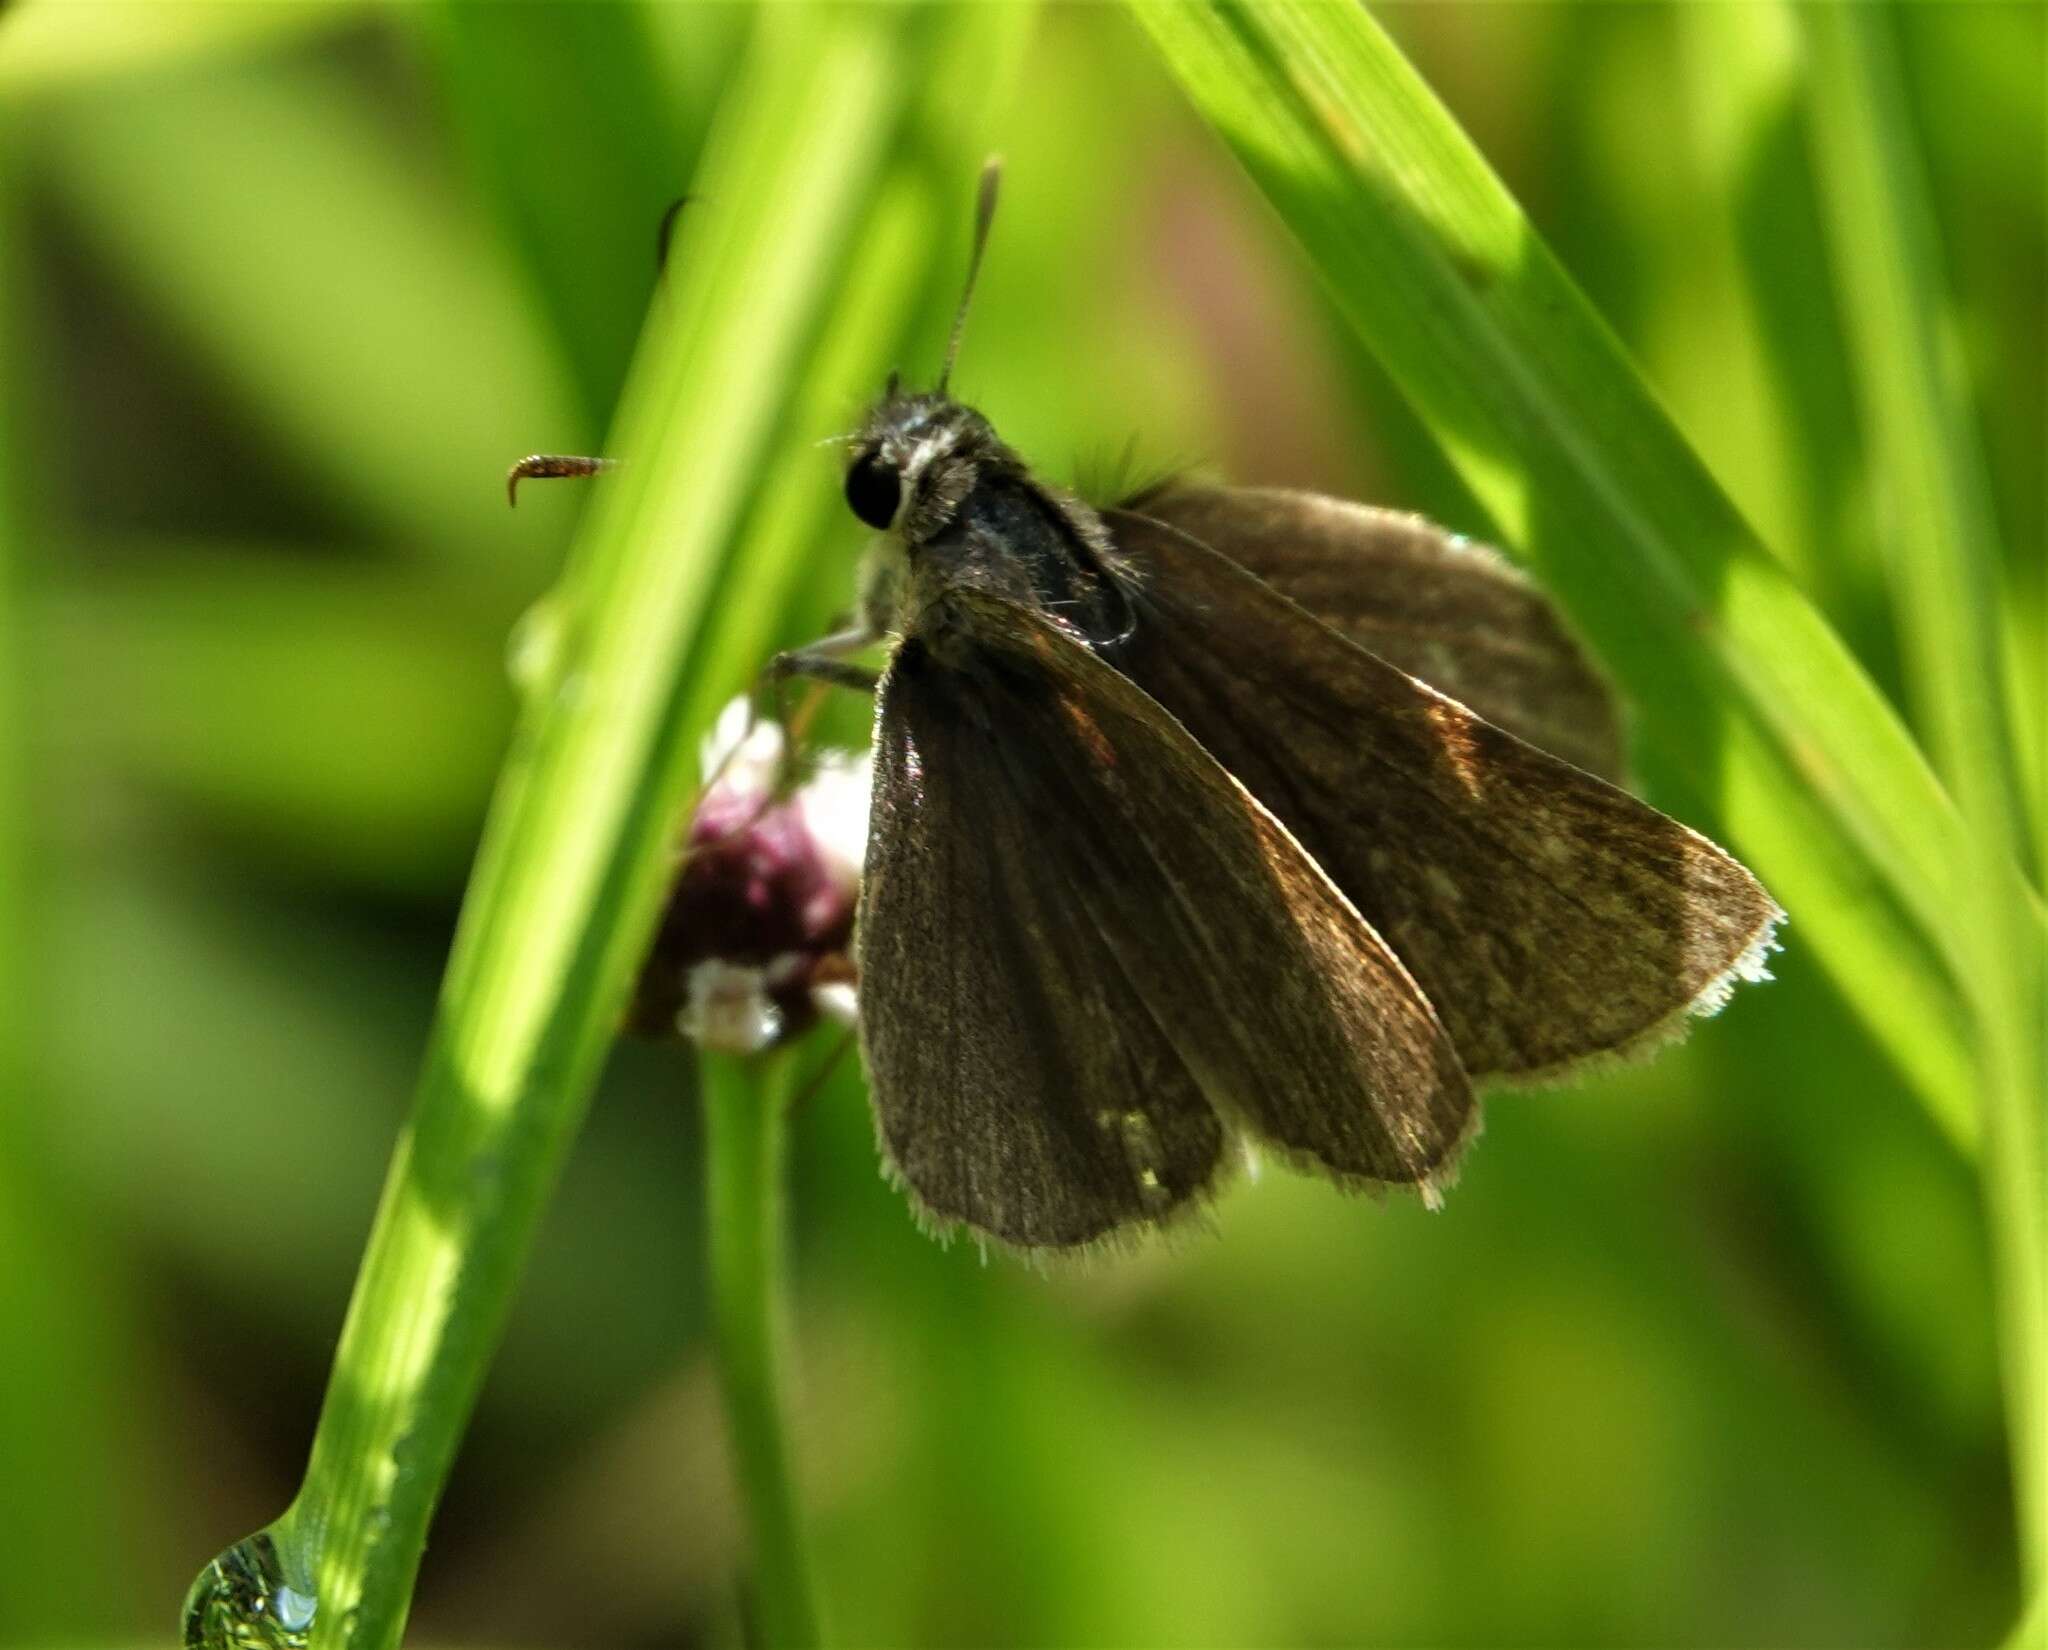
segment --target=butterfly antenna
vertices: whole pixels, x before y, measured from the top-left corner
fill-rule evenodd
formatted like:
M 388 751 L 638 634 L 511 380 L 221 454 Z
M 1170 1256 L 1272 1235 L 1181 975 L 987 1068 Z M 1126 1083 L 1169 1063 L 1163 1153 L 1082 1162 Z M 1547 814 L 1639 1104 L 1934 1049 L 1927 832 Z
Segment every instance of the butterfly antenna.
M 1001 171 L 1000 157 L 992 157 L 984 164 L 979 183 L 972 250 L 965 284 L 953 324 L 936 393 L 945 394 L 960 343 L 996 207 Z

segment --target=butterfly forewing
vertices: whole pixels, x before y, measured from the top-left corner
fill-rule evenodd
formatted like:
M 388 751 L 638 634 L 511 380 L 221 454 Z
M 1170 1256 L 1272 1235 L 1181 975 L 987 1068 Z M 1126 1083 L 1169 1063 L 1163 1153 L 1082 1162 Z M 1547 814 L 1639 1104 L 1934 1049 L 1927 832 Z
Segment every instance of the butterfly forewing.
M 1619 780 L 1622 768 L 1619 716 L 1607 686 L 1563 626 L 1543 592 L 1497 553 L 1446 533 L 1423 518 L 1303 492 L 1278 489 L 1205 487 L 1176 481 L 1131 501 L 1127 509 L 1173 526 L 1229 558 L 1351 640 L 1527 741 L 1603 778 Z
M 1218 1118 L 1348 1182 L 1432 1185 L 1448 1167 L 1471 1119 L 1471 1092 L 1445 1031 L 1401 963 L 1284 828 L 1145 694 L 1038 613 L 999 599 L 956 590 L 919 630 L 945 634 L 944 659 L 915 631 L 892 661 L 878 716 L 877 790 L 859 942 L 868 1051 L 883 1139 L 903 1176 L 929 1208 L 1020 1243 L 1070 1244 L 1132 1217 L 1155 1219 L 1206 1184 Z
M 1165 522 L 1114 510 L 1105 516 L 1140 582 L 1140 624 L 1116 663 L 1274 813 L 1400 956 L 1439 1014 L 1470 1074 L 1545 1076 L 1592 1057 L 1627 1053 L 1667 1035 L 1686 1013 L 1716 1006 L 1734 974 L 1757 972 L 1778 908 L 1745 869 L 1707 840 L 1609 784 L 1526 743 L 1349 641 L 1225 557 Z
M 1065 904 L 1064 889 L 1021 823 L 982 697 L 913 644 L 900 651 L 881 689 L 870 836 L 859 932 L 863 1036 L 884 1157 L 929 1218 L 941 1224 L 964 1223 L 1021 1249 L 1083 1245 L 1127 1224 L 1165 1218 L 1211 1185 L 1225 1154 L 1225 1130 L 1184 1063 L 1131 990 L 1094 926 Z

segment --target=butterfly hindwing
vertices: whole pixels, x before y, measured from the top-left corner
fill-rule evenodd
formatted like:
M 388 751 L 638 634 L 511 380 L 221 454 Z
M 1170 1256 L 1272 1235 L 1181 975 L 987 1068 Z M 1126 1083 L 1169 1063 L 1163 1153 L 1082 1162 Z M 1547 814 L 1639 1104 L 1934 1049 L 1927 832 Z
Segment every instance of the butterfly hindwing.
M 1607 686 L 1562 624 L 1542 590 L 1502 557 L 1415 516 L 1299 491 L 1259 488 L 1221 488 L 1175 481 L 1130 503 L 1129 510 L 1172 525 L 1227 557 L 1349 639 L 1528 742 L 1603 778 L 1619 782 L 1623 767 L 1619 716 Z
M 1549 1076 L 1586 1059 L 1631 1052 L 1669 1035 L 1687 1014 L 1717 1006 L 1735 975 L 1756 973 L 1779 909 L 1743 866 L 1702 837 L 1613 786 L 1526 743 L 1341 636 L 1243 568 L 1175 527 L 1129 511 L 1104 514 L 1138 582 L 1139 624 L 1116 662 L 1278 817 L 1400 956 L 1436 1009 L 1472 1075 Z

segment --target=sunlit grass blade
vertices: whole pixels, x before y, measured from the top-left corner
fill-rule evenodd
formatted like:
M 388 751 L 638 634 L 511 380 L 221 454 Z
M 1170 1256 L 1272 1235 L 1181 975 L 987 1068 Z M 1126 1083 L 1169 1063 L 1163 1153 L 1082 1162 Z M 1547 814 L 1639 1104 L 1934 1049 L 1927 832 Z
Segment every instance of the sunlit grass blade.
M 934 69 L 917 89 L 909 123 L 920 141 L 903 146 L 867 207 L 860 235 L 779 436 L 767 474 L 778 479 L 761 490 L 718 594 L 720 621 L 700 650 L 690 719 L 707 724 L 727 699 L 750 686 L 777 639 L 808 642 L 846 601 L 847 585 L 815 579 L 823 546 L 849 541 L 851 523 L 837 485 L 788 485 L 782 477 L 837 477 L 842 454 L 819 449 L 845 433 L 863 398 L 878 394 L 889 371 L 906 366 L 921 348 L 932 362 L 958 292 L 972 180 L 981 160 L 976 141 L 988 128 L 990 111 L 1013 78 L 1036 14 L 1032 5 L 983 7 L 972 29 L 952 29 L 934 53 Z
M 530 699 L 471 884 L 412 1126 L 395 1159 L 343 1338 L 305 1485 L 277 1538 L 318 1580 L 317 1643 L 382 1647 L 397 1642 L 428 1518 L 492 1347 L 543 1198 L 587 1094 L 654 915 L 701 731 L 698 648 L 729 616 L 713 606 L 742 512 L 789 413 L 794 385 L 876 192 L 906 92 L 996 58 L 1015 31 L 1003 18 L 878 10 L 770 14 L 729 94 L 702 171 L 702 194 L 722 206 L 693 223 L 689 253 L 668 282 L 618 420 L 623 468 L 601 488 L 570 568 L 529 631 L 523 679 Z
M 1829 3 L 1798 7 L 1810 54 L 1813 127 L 1836 276 L 1857 336 L 1856 361 L 1880 494 L 1880 524 L 1913 696 L 1937 758 L 1971 828 L 1972 899 L 1953 914 L 1964 946 L 1983 1059 L 1984 1182 L 1999 1293 L 1999 1321 L 2024 1575 L 2036 1590 L 2048 1586 L 2048 1080 L 2043 1041 L 2043 972 L 2037 925 L 2026 895 L 2008 886 L 2007 867 L 2028 854 L 2025 808 L 2014 763 L 1998 602 L 2000 570 L 1986 470 L 1966 396 L 1943 343 L 1947 305 L 1925 168 L 1915 144 L 1891 19 L 1882 9 Z
M 597 497 L 530 681 L 531 699 L 474 873 L 411 1126 L 396 1155 L 339 1350 L 306 1481 L 286 1532 L 318 1577 L 317 1644 L 384 1648 L 398 1641 L 427 1523 L 497 1334 L 545 1194 L 583 1106 L 655 911 L 699 733 L 677 714 L 690 695 L 690 658 L 738 516 L 883 155 L 902 88 L 916 80 L 914 13 L 836 13 L 774 19 L 736 81 L 704 167 L 704 192 L 730 205 L 704 222 L 638 361 L 617 426 L 625 467 Z
M 883 182 L 867 213 L 865 229 L 786 425 L 778 473 L 818 478 L 837 469 L 839 457 L 816 448 L 844 422 L 849 387 L 878 387 L 914 318 L 940 222 L 929 181 L 900 165 Z M 744 551 L 733 559 L 718 596 L 722 621 L 701 652 L 691 719 L 706 724 L 729 698 L 750 688 L 778 639 L 809 640 L 809 635 L 790 638 L 787 617 L 820 552 L 845 514 L 836 487 L 785 485 L 764 489 L 747 520 Z
M 19 766 L 24 746 L 25 721 L 22 715 L 21 556 L 27 541 L 20 482 L 25 456 L 20 441 L 19 385 L 12 380 L 0 384 L 0 1071 L 13 1078 L 25 1068 L 19 1041 L 25 1028 L 18 1013 L 25 955 L 24 914 L 27 878 L 22 867 L 28 836 L 24 815 L 28 790 Z M 0 122 L 0 341 L 13 353 L 26 329 L 19 274 L 21 201 L 15 183 L 15 131 L 12 122 Z M 2 1092 L 20 1092 L 10 1081 Z
M 1692 4 L 1673 12 L 1703 175 L 1702 213 L 1718 213 L 1731 248 L 1749 325 L 1744 330 L 1771 391 L 1762 435 L 1752 431 L 1731 438 L 1768 472 L 1779 497 L 1759 498 L 1759 477 L 1720 475 L 1754 521 L 1761 506 L 1784 537 L 1772 544 L 1872 674 L 1895 679 L 1895 649 L 1862 497 L 1853 387 L 1844 334 L 1827 282 L 1817 196 L 1806 147 L 1803 54 L 1797 22 L 1784 8 Z M 1860 970 L 1868 1030 L 1955 1139 L 1973 1142 L 1979 1073 L 1961 1037 L 1927 1035 L 1928 1026 L 1961 1025 L 1963 1012 L 1943 962 L 1931 949 L 1889 931 L 1895 924 L 1883 896 L 1872 889 L 1859 912 L 1847 901 L 1837 908 L 1836 970 Z M 1697 405 L 1692 427 L 1701 438 L 1752 414 Z M 1846 926 L 1859 921 L 1869 930 L 1859 938 Z M 1866 1012 L 1875 1001 L 1889 1004 L 1882 1015 Z
M 2048 1645 L 2048 1588 L 2037 1588 L 2028 1607 L 2008 1638 L 2004 1641 L 2003 1650 L 2044 1650 Z
M 1708 193 L 1698 210 L 1719 215 L 1737 264 L 1751 348 L 1771 389 L 1772 414 L 1762 432 L 1779 490 L 1767 546 L 1786 556 L 1806 589 L 1880 679 L 1869 641 L 1856 632 L 1882 601 L 1867 553 L 1869 534 L 1855 507 L 1856 435 L 1853 396 L 1843 334 L 1829 285 L 1815 277 L 1826 259 L 1805 139 L 1801 50 L 1797 24 L 1784 7 L 1692 5 L 1673 8 L 1692 123 Z

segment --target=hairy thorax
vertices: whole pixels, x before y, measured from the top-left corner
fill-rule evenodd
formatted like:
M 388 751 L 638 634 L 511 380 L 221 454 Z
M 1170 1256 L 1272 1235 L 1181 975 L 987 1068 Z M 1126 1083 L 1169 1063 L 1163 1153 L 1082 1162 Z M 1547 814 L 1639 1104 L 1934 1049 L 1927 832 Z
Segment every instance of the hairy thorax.
M 956 663 L 949 595 L 965 589 L 993 595 L 1042 611 L 1093 647 L 1107 647 L 1128 633 L 1132 624 L 1130 573 L 1113 559 L 1099 517 L 1087 505 L 1025 477 L 984 473 L 942 527 L 919 542 L 892 533 L 878 538 L 868 552 L 862 579 L 863 616 L 878 633 L 921 637 L 940 662 Z

